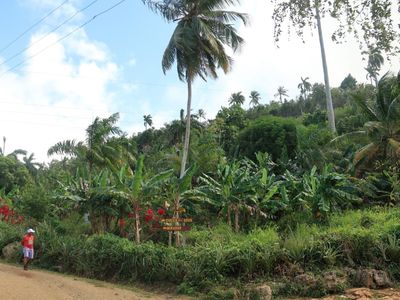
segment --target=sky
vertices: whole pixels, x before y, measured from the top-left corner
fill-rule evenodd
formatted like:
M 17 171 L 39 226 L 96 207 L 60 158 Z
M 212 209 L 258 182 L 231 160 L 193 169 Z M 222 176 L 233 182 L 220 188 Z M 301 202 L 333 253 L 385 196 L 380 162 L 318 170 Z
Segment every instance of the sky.
M 116 112 L 120 113 L 119 126 L 129 135 L 144 130 L 143 115 L 151 114 L 156 129 L 179 116 L 179 110 L 186 107 L 186 85 L 178 80 L 175 69 L 164 75 L 161 69 L 161 58 L 175 25 L 166 23 L 161 17 L 151 12 L 138 0 L 127 0 L 103 14 L 97 15 L 121 0 L 16 0 L 0 2 L 0 137 L 6 137 L 5 153 L 9 153 L 16 149 L 24 149 L 34 154 L 38 163 L 51 160 L 47 155 L 48 148 L 60 141 L 69 139 L 84 140 L 86 127 L 97 117 L 105 118 Z M 208 118 L 213 118 L 222 106 L 227 106 L 229 97 L 232 93 L 241 91 L 247 97 L 253 89 L 260 92 L 262 104 L 273 100 L 278 87 L 283 86 L 289 90 L 289 95 L 294 99 L 299 93 L 297 87 L 301 77 L 309 77 L 311 82 L 324 82 L 317 32 L 310 30 L 303 42 L 294 36 L 283 35 L 278 46 L 273 39 L 272 5 L 269 0 L 242 0 L 242 4 L 234 9 L 250 14 L 250 26 L 239 25 L 237 29 L 246 42 L 239 53 L 234 54 L 234 63 L 232 71 L 226 75 L 221 73 L 217 80 L 196 81 L 193 90 L 193 112 L 203 108 Z M 356 42 L 350 38 L 345 44 L 335 45 L 329 38 L 335 26 L 332 20 L 324 19 L 323 23 L 331 86 L 338 86 L 350 72 L 359 82 L 366 82 L 365 65 Z M 384 71 L 397 72 L 400 68 L 399 57 L 384 65 Z M 76 29 L 87 22 L 83 28 Z

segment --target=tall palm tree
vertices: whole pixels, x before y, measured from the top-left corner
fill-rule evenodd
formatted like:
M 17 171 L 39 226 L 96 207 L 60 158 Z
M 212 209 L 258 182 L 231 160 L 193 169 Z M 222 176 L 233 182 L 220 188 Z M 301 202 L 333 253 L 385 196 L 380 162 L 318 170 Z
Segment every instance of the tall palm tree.
M 308 81 L 309 79 L 309 77 L 304 78 L 302 77 L 301 76 L 301 81 L 298 85 L 298 87 L 302 96 L 304 100 L 306 100 L 308 91 L 311 91 L 312 86 L 310 82 Z
M 180 172 L 180 178 L 184 177 L 186 170 L 186 165 L 188 156 L 191 124 L 192 85 L 197 76 L 204 80 L 208 77 L 218 78 L 217 70 L 221 68 L 226 74 L 231 68 L 233 59 L 226 52 L 227 47 L 231 48 L 234 52 L 240 48 L 244 41 L 238 34 L 233 22 L 240 21 L 247 25 L 247 15 L 238 12 L 223 10 L 227 6 L 241 2 L 237 0 L 204 0 L 200 1 L 186 0 L 141 0 L 154 11 L 161 14 L 167 21 L 178 23 L 164 52 L 162 60 L 162 68 L 164 73 L 172 68 L 176 61 L 178 77 L 181 81 L 186 82 L 188 94 L 186 114 L 186 125 Z M 180 202 L 180 196 L 175 199 L 175 209 L 179 212 Z M 181 244 L 178 237 L 175 244 Z
M 173 1 L 167 0 L 141 0 L 146 4 L 154 11 L 161 14 L 168 22 L 178 22 L 167 47 L 164 52 L 162 63 L 162 68 L 164 73 L 172 68 L 173 64 L 177 62 L 177 70 L 179 79 L 187 83 L 188 96 L 186 113 L 187 113 L 184 145 L 181 164 L 180 177 L 184 175 L 186 168 L 189 147 L 190 131 L 192 92 L 192 85 L 194 81 L 198 76 L 205 80 L 209 75 L 213 78 L 217 78 L 217 69 L 220 68 L 226 73 L 231 69 L 232 62 L 232 58 L 226 54 L 226 47 L 230 47 L 234 51 L 238 50 L 244 42 L 237 32 L 234 26 L 229 22 L 242 21 L 245 25 L 247 22 L 247 16 L 241 13 L 223 10 L 227 5 L 233 5 L 240 0 L 204 0 L 200 1 L 182 0 Z
M 243 93 L 242 92 L 238 92 L 236 93 L 232 93 L 230 98 L 229 99 L 229 103 L 231 106 L 235 105 L 240 106 L 244 104 L 245 100 L 245 96 L 241 94 Z
M 282 97 L 288 97 L 288 90 L 286 89 L 282 86 L 280 86 L 277 91 L 277 92 L 274 96 L 274 97 L 278 97 L 279 96 L 280 101 L 282 104 Z
M 332 132 L 336 132 L 335 117 L 334 113 L 332 97 L 331 92 L 329 80 L 329 76 L 327 63 L 324 42 L 322 28 L 320 13 L 320 2 L 315 0 L 315 6 L 317 25 L 319 37 L 320 48 L 323 67 L 325 87 L 325 91 L 327 104 L 327 108 L 328 120 L 329 126 Z
M 147 129 L 149 125 L 151 127 L 153 123 L 152 118 L 153 117 L 149 114 L 150 115 L 144 115 L 143 117 L 144 121 L 144 125 L 147 131 Z
M 101 119 L 97 116 L 93 123 L 86 129 L 86 140 L 77 142 L 74 140 L 66 140 L 58 143 L 49 148 L 48 153 L 49 156 L 56 154 L 60 154 L 69 155 L 80 159 L 88 164 L 89 171 L 95 166 L 101 167 L 106 166 L 113 168 L 115 162 L 120 152 L 119 146 L 113 138 L 122 134 L 122 131 L 115 124 L 119 118 L 119 114 L 115 113 L 108 118 Z
M 252 105 L 254 107 L 259 105 L 260 103 L 261 97 L 259 92 L 257 91 L 251 91 L 249 98 L 250 98 L 250 105 Z

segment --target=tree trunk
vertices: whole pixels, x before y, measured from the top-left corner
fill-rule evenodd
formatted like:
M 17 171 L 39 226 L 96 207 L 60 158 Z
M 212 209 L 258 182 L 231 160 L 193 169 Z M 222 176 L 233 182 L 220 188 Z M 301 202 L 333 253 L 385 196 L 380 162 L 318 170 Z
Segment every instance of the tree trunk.
M 329 81 L 328 69 L 325 50 L 322 30 L 320 14 L 319 10 L 319 6 L 320 5 L 316 4 L 316 15 L 319 38 L 321 53 L 323 68 L 325 84 L 325 89 L 327 105 L 327 110 L 329 126 L 332 132 L 336 132 L 335 119 L 334 113 L 331 93 Z
M 135 240 L 138 245 L 140 242 L 140 217 L 138 208 L 136 205 L 135 210 Z
M 235 224 L 235 232 L 238 233 L 239 231 L 239 206 L 237 205 L 236 204 L 234 208 Z
M 186 125 L 185 131 L 185 135 L 183 152 L 182 157 L 180 174 L 180 178 L 182 178 L 185 172 L 188 155 L 189 148 L 191 119 L 191 111 L 192 91 L 192 83 L 191 79 L 187 79 L 188 96 L 187 103 Z
M 187 77 L 187 85 L 188 93 L 187 106 L 186 123 L 184 143 L 181 165 L 180 174 L 180 178 L 183 178 L 184 175 L 186 170 L 186 166 L 188 155 L 189 149 L 191 122 L 191 112 L 192 90 L 192 80 L 188 75 Z M 175 208 L 177 211 L 180 207 L 180 194 L 178 194 L 178 195 L 175 202 Z M 176 246 L 180 245 L 179 231 L 175 233 L 176 237 Z M 179 218 L 179 212 L 176 212 L 176 217 Z
M 227 222 L 230 227 L 231 227 L 231 207 L 232 206 L 228 205 L 227 210 Z
M 175 205 L 175 211 L 173 217 L 179 219 L 180 198 L 180 194 L 178 194 L 176 198 Z M 175 244 L 178 248 L 180 245 L 180 232 L 178 231 L 176 231 L 174 232 L 175 236 Z M 174 223 L 173 226 L 178 226 L 178 224 Z

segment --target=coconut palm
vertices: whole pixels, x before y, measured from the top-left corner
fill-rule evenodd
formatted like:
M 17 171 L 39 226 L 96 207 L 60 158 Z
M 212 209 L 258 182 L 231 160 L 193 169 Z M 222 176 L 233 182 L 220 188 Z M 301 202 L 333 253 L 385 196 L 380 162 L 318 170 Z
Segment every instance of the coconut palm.
M 229 103 L 231 106 L 235 105 L 240 106 L 244 104 L 245 100 L 245 96 L 241 94 L 243 93 L 242 92 L 238 92 L 236 93 L 232 93 L 230 98 L 229 99 Z
M 277 93 L 273 96 L 275 97 L 279 97 L 281 104 L 282 102 L 282 97 L 288 97 L 288 90 L 286 89 L 282 86 L 280 86 L 277 91 Z
M 358 135 L 362 135 L 368 138 L 369 143 L 357 151 L 354 160 L 354 164 L 357 168 L 362 165 L 367 165 L 372 162 L 380 159 L 392 161 L 397 161 L 400 157 L 400 72 L 397 77 L 385 75 L 378 83 L 377 93 L 373 105 L 369 105 L 363 94 L 357 94 L 353 95 L 353 99 L 359 106 L 365 114 L 369 117 L 370 121 L 365 124 L 363 130 L 346 134 L 334 140 L 335 141 L 349 136 Z
M 234 52 L 240 48 L 244 41 L 238 34 L 234 26 L 231 22 L 242 21 L 245 25 L 247 22 L 247 15 L 238 12 L 223 10 L 226 6 L 239 3 L 239 0 L 204 0 L 200 1 L 186 0 L 178 0 L 174 1 L 166 0 L 141 0 L 146 4 L 154 11 L 161 14 L 168 21 L 177 23 L 175 29 L 164 53 L 162 60 L 162 68 L 164 73 L 172 68 L 176 61 L 178 77 L 181 81 L 186 82 L 188 94 L 186 114 L 186 125 L 180 172 L 181 179 L 185 176 L 189 147 L 191 120 L 192 85 L 197 76 L 204 80 L 208 77 L 217 78 L 218 76 L 217 71 L 220 67 L 226 74 L 231 68 L 233 59 L 226 52 L 227 47 L 231 48 Z M 176 197 L 175 207 L 179 210 L 180 197 Z M 179 239 L 175 240 L 179 245 Z
M 252 105 L 254 107 L 259 105 L 260 103 L 261 97 L 259 93 L 260 92 L 255 91 L 251 91 L 249 98 L 250 98 L 250 105 Z
M 148 126 L 150 126 L 151 127 L 153 123 L 152 118 L 153 117 L 149 114 L 150 115 L 145 115 L 143 116 L 144 124 L 144 125 L 147 131 Z
M 190 131 L 192 92 L 192 85 L 194 81 L 198 76 L 205 80 L 207 77 L 218 78 L 217 69 L 220 68 L 226 73 L 231 69 L 232 62 L 232 58 L 226 54 L 226 47 L 230 47 L 234 51 L 238 50 L 243 43 L 243 39 L 238 35 L 236 29 L 230 22 L 241 21 L 245 24 L 247 23 L 247 16 L 241 13 L 223 10 L 225 6 L 234 4 L 239 2 L 239 0 L 204 0 L 200 1 L 182 0 L 173 1 L 167 0 L 141 0 L 146 4 L 154 11 L 161 14 L 168 22 L 176 22 L 177 24 L 167 47 L 164 52 L 162 63 L 162 68 L 164 73 L 172 68 L 176 61 L 179 80 L 186 82 L 188 92 L 186 126 L 185 137 L 180 174 L 181 178 L 185 173 L 189 147 Z
M 321 20 L 320 13 L 320 2 L 316 0 L 314 4 L 315 6 L 316 16 L 320 47 L 323 68 L 325 87 L 325 91 L 327 104 L 327 108 L 328 120 L 329 126 L 332 132 L 336 132 L 335 117 L 334 113 L 332 97 L 331 92 L 329 78 L 328 68 L 325 50 Z
M 95 166 L 102 167 L 104 166 L 113 167 L 115 161 L 120 153 L 119 145 L 114 138 L 115 137 L 121 135 L 122 131 L 115 124 L 119 118 L 119 114 L 115 113 L 108 118 L 100 119 L 98 116 L 91 125 L 86 130 L 86 140 L 77 142 L 74 140 L 67 140 L 60 142 L 49 148 L 48 153 L 49 156 L 56 154 L 67 155 L 77 158 L 87 163 L 90 171 Z

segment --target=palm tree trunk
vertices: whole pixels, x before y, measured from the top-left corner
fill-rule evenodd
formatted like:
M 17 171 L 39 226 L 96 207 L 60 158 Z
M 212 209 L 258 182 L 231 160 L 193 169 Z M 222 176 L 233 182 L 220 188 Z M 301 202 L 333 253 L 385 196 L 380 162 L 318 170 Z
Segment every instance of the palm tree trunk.
M 180 178 L 183 178 L 184 175 L 186 170 L 186 166 L 188 155 L 190 138 L 191 114 L 192 89 L 192 80 L 189 75 L 188 77 L 187 75 L 187 83 L 188 93 L 187 106 L 186 123 L 184 143 L 180 173 Z M 180 207 L 180 193 L 176 198 L 175 207 L 177 211 Z M 175 232 L 176 236 L 175 242 L 176 240 L 176 246 L 180 246 L 180 236 L 179 232 Z M 179 218 L 179 212 L 176 212 L 176 218 Z
M 190 137 L 191 113 L 192 90 L 192 81 L 189 77 L 187 80 L 188 95 L 187 104 L 186 126 L 185 131 L 185 135 L 183 153 L 182 157 L 180 174 L 180 178 L 182 178 L 184 174 L 186 169 L 186 165 L 188 156 L 189 146 Z
M 319 38 L 321 53 L 323 67 L 325 84 L 325 89 L 327 104 L 327 108 L 328 120 L 330 129 L 334 132 L 336 132 L 335 121 L 332 99 L 329 81 L 328 69 L 324 44 L 322 29 L 320 14 L 319 9 L 319 4 L 317 3 L 315 7 L 316 11 L 317 26 L 318 28 Z

